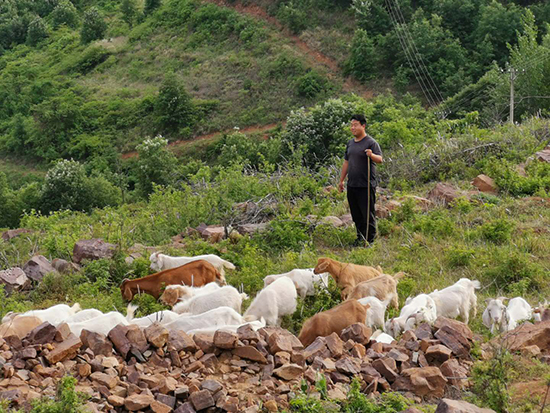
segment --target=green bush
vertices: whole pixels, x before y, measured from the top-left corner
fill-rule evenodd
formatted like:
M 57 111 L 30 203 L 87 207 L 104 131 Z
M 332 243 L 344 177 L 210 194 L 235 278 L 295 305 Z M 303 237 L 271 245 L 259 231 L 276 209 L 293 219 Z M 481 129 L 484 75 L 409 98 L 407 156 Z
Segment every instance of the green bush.
M 31 401 L 32 408 L 29 412 L 34 413 L 84 413 L 88 409 L 83 405 L 88 397 L 83 393 L 75 391 L 77 380 L 71 376 L 64 376 L 59 382 L 55 399 L 44 397 Z
M 480 361 L 475 363 L 471 372 L 471 377 L 473 385 L 471 391 L 475 394 L 472 401 L 477 405 L 484 407 L 488 407 L 498 412 L 504 412 L 508 411 L 511 400 L 508 388 L 511 372 L 513 367 L 512 358 L 509 352 L 502 348 L 493 348 L 494 354 L 492 358 L 486 361 Z
M 35 19 L 31 21 L 28 27 L 26 40 L 28 45 L 35 46 L 39 42 L 48 36 L 47 26 L 45 22 L 40 17 L 36 17 Z
M 97 66 L 105 61 L 111 54 L 108 50 L 101 46 L 96 45 L 92 45 L 87 48 L 84 51 L 78 58 L 74 64 L 72 69 L 81 74 L 85 74 L 91 71 Z
M 78 13 L 75 7 L 72 2 L 68 1 L 63 1 L 56 6 L 51 14 L 51 16 L 54 27 L 57 27 L 63 24 L 75 29 L 78 25 L 79 20 L 78 17 Z
M 508 219 L 501 218 L 494 221 L 483 224 L 479 229 L 480 234 L 482 238 L 493 243 L 498 244 L 502 244 L 510 240 L 512 232 L 514 229 L 514 224 Z
M 94 40 L 98 39 L 102 39 L 107 29 L 107 25 L 104 20 L 102 15 L 96 7 L 91 7 L 84 13 L 82 29 L 81 30 L 81 41 L 84 43 L 88 43 Z
M 144 195 L 148 195 L 153 192 L 154 185 L 169 185 L 174 182 L 175 178 L 174 174 L 176 161 L 175 156 L 169 150 L 167 146 L 167 140 L 160 135 L 153 138 L 146 138 L 137 148 L 139 156 L 136 166 L 136 174 L 138 182 L 138 188 Z
M 307 27 L 308 17 L 305 11 L 301 10 L 292 0 L 280 7 L 277 16 L 280 21 L 288 27 L 289 27 L 291 31 L 295 33 L 299 33 Z
M 327 88 L 327 83 L 326 79 L 315 71 L 310 71 L 300 77 L 296 80 L 297 90 L 299 95 L 308 98 L 313 98 L 325 92 Z
M 185 89 L 183 84 L 172 72 L 166 75 L 159 91 L 155 104 L 155 112 L 158 120 L 159 126 L 164 132 L 178 134 L 182 137 L 188 137 L 195 122 L 195 109 L 190 96 Z
M 310 228 L 309 224 L 297 220 L 289 216 L 281 216 L 269 222 L 269 228 L 266 232 L 262 234 L 260 241 L 267 248 L 273 251 L 301 251 L 310 240 L 309 232 Z
M 375 78 L 377 75 L 376 67 L 378 58 L 374 46 L 374 41 L 364 29 L 356 29 L 354 37 L 350 49 L 349 57 L 344 64 L 344 70 L 347 75 L 352 75 L 359 80 L 366 81 Z
M 464 248 L 458 247 L 454 247 L 447 250 L 447 260 L 449 267 L 453 268 L 462 267 L 468 267 L 471 261 L 474 257 L 475 250 L 471 249 Z

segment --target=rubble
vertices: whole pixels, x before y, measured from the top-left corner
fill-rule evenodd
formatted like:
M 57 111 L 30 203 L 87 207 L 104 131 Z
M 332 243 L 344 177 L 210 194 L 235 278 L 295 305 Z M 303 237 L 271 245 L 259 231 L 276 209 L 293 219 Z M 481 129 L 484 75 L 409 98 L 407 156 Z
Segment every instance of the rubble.
M 213 334 L 200 333 L 191 336 L 181 331 L 170 331 L 156 323 L 142 329 L 135 325 L 118 325 L 105 335 L 83 330 L 79 338 L 70 333 L 65 324 L 55 327 L 45 322 L 22 339 L 13 336 L 0 339 L 0 373 L 2 389 L 1 397 L 18 407 L 41 395 L 55 395 L 56 384 L 66 374 L 72 375 L 79 381 L 76 389 L 89 395 L 88 407 L 95 411 L 150 411 L 155 412 L 236 411 L 257 411 L 260 404 L 268 411 L 284 410 L 304 379 L 312 387 L 322 374 L 327 378 L 327 393 L 332 400 L 345 399 L 352 379 L 360 379 L 362 391 L 368 394 L 394 390 L 429 399 L 442 398 L 448 385 L 465 387 L 471 362 L 465 359 L 472 335 L 468 327 L 458 321 L 439 318 L 433 327 L 426 325 L 404 334 L 399 341 L 388 345 L 370 341 L 371 330 L 361 323 L 352 325 L 338 334 L 318 338 L 306 348 L 289 331 L 276 327 L 268 327 L 255 331 L 248 326 L 242 326 L 235 332 L 219 330 Z

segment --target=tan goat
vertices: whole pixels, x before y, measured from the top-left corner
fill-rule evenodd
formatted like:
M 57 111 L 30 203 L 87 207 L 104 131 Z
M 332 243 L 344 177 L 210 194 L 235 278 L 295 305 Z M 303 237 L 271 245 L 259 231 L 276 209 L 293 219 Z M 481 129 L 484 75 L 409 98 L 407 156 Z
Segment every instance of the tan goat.
M 315 275 L 325 272 L 329 272 L 341 290 L 341 296 L 344 301 L 356 285 L 364 281 L 383 275 L 382 267 L 381 269 L 379 265 L 377 268 L 372 267 L 340 262 L 326 257 L 318 258 L 318 263 L 314 270 Z
M 21 339 L 25 337 L 32 330 L 43 323 L 41 319 L 37 317 L 33 316 L 17 316 L 12 319 L 0 325 L 0 337 L 7 337 L 12 335 L 16 335 Z
M 308 319 L 304 322 L 298 338 L 302 343 L 306 347 L 312 343 L 317 337 L 325 337 L 335 332 L 340 335 L 343 329 L 355 323 L 364 323 L 366 319 L 367 311 L 370 305 L 363 305 L 356 300 L 349 300 L 329 310 L 319 313 Z
M 217 282 L 224 285 L 224 280 L 218 270 L 210 263 L 204 260 L 196 260 L 182 266 L 161 271 L 151 275 L 137 279 L 132 280 L 124 279 L 120 287 L 123 298 L 128 301 L 131 301 L 136 293 L 141 292 L 147 293 L 158 299 L 164 286 L 178 284 L 182 284 L 190 286 L 202 286 L 211 282 Z
M 365 297 L 374 296 L 383 302 L 391 299 L 390 304 L 395 308 L 399 308 L 397 291 L 396 289 L 398 280 L 407 274 L 400 272 L 393 276 L 385 274 L 366 281 L 364 281 L 356 285 L 346 299 L 354 299 L 358 300 Z

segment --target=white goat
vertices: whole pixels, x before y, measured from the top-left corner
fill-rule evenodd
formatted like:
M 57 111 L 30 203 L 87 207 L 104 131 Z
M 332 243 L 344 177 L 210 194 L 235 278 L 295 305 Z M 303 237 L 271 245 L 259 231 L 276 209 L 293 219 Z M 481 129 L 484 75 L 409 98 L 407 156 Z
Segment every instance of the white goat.
M 129 323 L 137 325 L 140 327 L 147 327 L 153 323 L 158 322 L 162 325 L 167 324 L 173 321 L 181 315 L 169 310 L 161 310 L 143 317 L 139 318 L 134 318 L 135 311 L 138 307 L 132 304 L 128 304 L 127 311 L 127 316 L 126 318 Z
M 287 277 L 281 277 L 260 291 L 244 315 L 244 320 L 248 322 L 264 318 L 268 326 L 274 325 L 279 326 L 281 317 L 295 312 L 297 305 L 297 292 L 293 281 Z
M 475 290 L 480 288 L 480 282 L 476 280 L 472 281 L 467 278 L 462 278 L 454 284 L 441 290 L 436 290 L 429 294 L 436 304 L 437 316 L 441 316 L 454 319 L 460 315 L 464 323 L 468 324 L 470 311 L 473 307 L 473 316 L 477 316 L 477 299 Z
M 429 323 L 433 323 L 437 317 L 437 312 L 434 300 L 428 294 L 421 294 L 411 299 L 408 299 L 406 305 L 401 309 L 400 316 L 387 321 L 385 325 L 385 331 L 395 338 L 403 331 L 407 331 L 414 328 L 420 319 Z
M 248 325 L 255 331 L 266 326 L 266 321 L 262 318 L 261 320 L 256 320 L 251 322 L 235 325 L 216 326 L 212 327 L 201 328 L 190 330 L 187 334 L 206 333 L 214 333 L 219 330 L 231 332 L 237 332 L 238 329 L 243 326 Z
M 243 300 L 248 298 L 247 293 L 239 293 L 237 289 L 231 286 L 225 286 L 210 292 L 197 295 L 180 302 L 173 307 L 173 311 L 179 314 L 185 313 L 200 314 L 218 307 L 229 307 L 240 313 Z
M 298 294 L 301 298 L 305 298 L 307 296 L 311 296 L 315 294 L 315 286 L 327 289 L 328 287 L 328 279 L 330 275 L 329 273 L 314 274 L 313 269 L 295 269 L 286 273 L 269 275 L 264 278 L 264 287 L 266 287 L 278 279 L 285 276 L 291 279 L 294 283 Z
M 182 314 L 173 321 L 163 326 L 169 330 L 181 330 L 187 332 L 193 330 L 218 326 L 233 325 L 238 325 L 243 323 L 243 317 L 233 309 L 228 307 L 219 307 L 201 314 L 195 315 Z
M 370 306 L 367 310 L 367 314 L 366 318 L 365 323 L 368 327 L 375 328 L 379 328 L 383 329 L 384 327 L 385 313 L 387 306 L 394 296 L 392 295 L 383 302 L 375 297 L 365 297 L 358 300 L 362 305 L 370 304 Z
M 382 343 L 389 344 L 390 344 L 396 340 L 388 334 L 385 333 L 381 330 L 377 330 L 371 335 L 370 340 L 371 340 Z
M 151 254 L 150 259 L 151 264 L 150 268 L 155 271 L 161 271 L 166 269 L 175 268 L 196 260 L 204 260 L 209 262 L 219 271 L 223 279 L 225 276 L 224 268 L 234 270 L 235 266 L 230 262 L 225 260 L 214 254 L 209 254 L 192 257 L 173 257 L 157 252 Z
M 222 287 L 216 282 L 212 282 L 200 287 L 194 287 L 182 285 L 170 285 L 166 287 L 161 297 L 160 296 L 160 301 L 165 303 L 165 304 L 174 306 L 178 301 L 184 301 L 198 295 L 206 294 L 217 290 Z
M 60 304 L 41 310 L 31 310 L 22 314 L 14 313 L 9 313 L 4 316 L 2 320 L 2 323 L 9 321 L 20 316 L 34 316 L 40 319 L 44 322 L 48 322 L 54 326 L 57 326 L 81 310 L 80 304 L 76 303 L 71 307 L 64 304 Z
M 528 320 L 532 318 L 532 309 L 528 302 L 521 297 L 517 297 L 510 300 L 507 307 L 505 306 L 504 301 L 509 300 L 503 296 L 496 299 L 487 299 L 486 301 L 488 304 L 482 316 L 483 324 L 494 334 L 498 328 L 498 332 L 504 332 L 512 330 L 517 327 L 519 321 Z
M 104 315 L 104 313 L 99 310 L 95 309 L 85 309 L 80 311 L 74 315 L 65 320 L 66 323 L 75 323 L 80 322 L 87 321 L 100 316 Z
M 111 329 L 119 324 L 128 325 L 129 323 L 125 317 L 120 312 L 112 311 L 90 320 L 79 322 L 68 323 L 71 332 L 79 337 L 83 329 L 93 332 L 107 335 Z

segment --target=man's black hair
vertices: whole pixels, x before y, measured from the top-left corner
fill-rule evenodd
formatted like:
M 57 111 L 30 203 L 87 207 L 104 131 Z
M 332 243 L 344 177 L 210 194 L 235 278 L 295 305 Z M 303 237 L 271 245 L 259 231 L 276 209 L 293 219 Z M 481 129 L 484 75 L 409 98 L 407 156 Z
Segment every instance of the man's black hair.
M 355 120 L 359 121 L 361 125 L 366 125 L 366 119 L 364 115 L 359 114 L 355 114 L 351 116 L 350 121 Z

